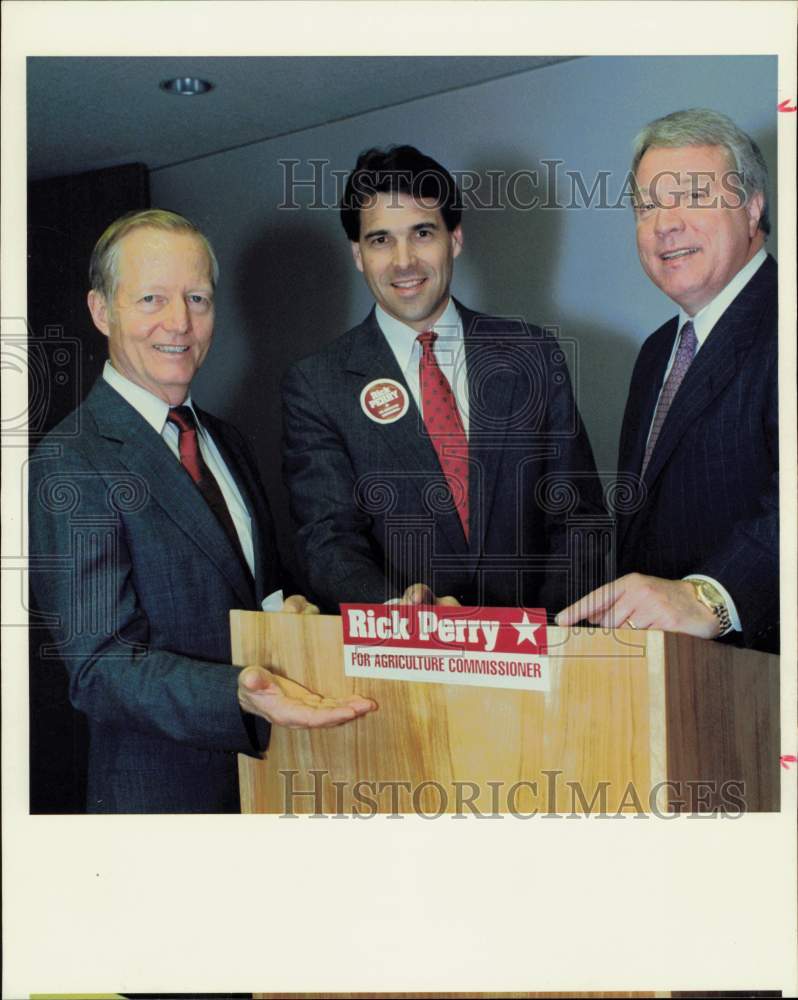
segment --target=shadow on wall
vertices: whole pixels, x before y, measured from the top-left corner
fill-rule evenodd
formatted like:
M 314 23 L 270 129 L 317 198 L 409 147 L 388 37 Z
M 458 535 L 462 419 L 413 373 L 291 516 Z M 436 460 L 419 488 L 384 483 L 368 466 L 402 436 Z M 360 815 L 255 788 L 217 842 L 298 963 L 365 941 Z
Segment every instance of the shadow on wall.
M 350 309 L 352 263 L 343 240 L 331 238 L 327 228 L 313 223 L 312 214 L 292 215 L 284 224 L 264 226 L 262 235 L 243 250 L 236 270 L 233 290 L 237 313 L 246 319 L 242 333 L 248 364 L 239 381 L 234 420 L 253 445 L 275 518 L 281 554 L 289 567 L 293 562 L 291 525 L 281 468 L 281 412 L 280 381 L 292 362 L 311 354 L 346 331 Z
M 626 335 L 611 327 L 585 321 L 584 312 L 590 310 L 587 302 L 580 318 L 566 313 L 553 290 L 558 288 L 565 240 L 569 238 L 565 209 L 543 208 L 547 195 L 544 185 L 535 188 L 518 182 L 515 191 L 515 208 L 504 194 L 499 208 L 491 209 L 474 204 L 466 208 L 463 221 L 465 249 L 457 264 L 465 284 L 474 291 L 474 300 L 464 302 L 472 308 L 501 315 L 520 316 L 538 326 L 557 329 L 560 340 L 573 342 L 567 354 L 577 403 L 590 436 L 599 470 L 611 477 L 616 472 L 618 440 L 630 377 L 640 344 L 632 333 Z M 535 170 L 541 179 L 546 177 L 545 166 L 493 150 L 489 167 L 506 178 Z M 533 208 L 519 207 L 530 204 L 536 194 L 541 204 Z M 486 175 L 488 166 L 479 164 L 474 168 Z M 586 269 L 593 263 L 586 259 Z

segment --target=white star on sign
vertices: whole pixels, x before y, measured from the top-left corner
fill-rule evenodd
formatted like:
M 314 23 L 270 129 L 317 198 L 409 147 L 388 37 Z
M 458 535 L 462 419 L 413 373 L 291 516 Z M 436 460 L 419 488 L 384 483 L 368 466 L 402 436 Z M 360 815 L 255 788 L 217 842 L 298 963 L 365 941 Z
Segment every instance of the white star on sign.
M 530 622 L 525 611 L 521 622 L 517 624 L 513 623 L 513 627 L 518 631 L 519 635 L 517 646 L 526 640 L 535 646 L 535 634 L 540 627 L 540 623 L 536 624 Z

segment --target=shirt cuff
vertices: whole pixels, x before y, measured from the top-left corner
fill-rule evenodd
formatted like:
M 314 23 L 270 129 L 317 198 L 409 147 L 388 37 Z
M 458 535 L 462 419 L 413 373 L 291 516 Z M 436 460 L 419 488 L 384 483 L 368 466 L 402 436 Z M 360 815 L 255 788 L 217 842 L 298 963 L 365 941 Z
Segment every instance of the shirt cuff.
M 266 612 L 277 612 L 281 611 L 284 599 L 282 589 L 279 589 L 270 594 L 262 601 L 261 606 L 262 610 Z
M 708 582 L 717 589 L 723 598 L 728 610 L 731 628 L 720 634 L 724 635 L 731 631 L 742 632 L 742 627 L 736 607 L 735 603 L 728 592 L 719 581 L 711 577 L 700 574 L 691 574 L 683 578 L 687 580 L 702 580 Z

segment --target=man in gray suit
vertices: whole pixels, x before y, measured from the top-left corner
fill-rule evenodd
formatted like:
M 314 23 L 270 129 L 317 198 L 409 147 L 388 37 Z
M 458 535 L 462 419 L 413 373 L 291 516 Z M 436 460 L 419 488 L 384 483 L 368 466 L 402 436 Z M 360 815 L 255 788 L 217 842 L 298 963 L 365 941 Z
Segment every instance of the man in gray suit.
M 46 437 L 31 460 L 29 481 L 30 523 L 31 585 L 39 610 L 50 617 L 54 642 L 41 646 L 40 657 L 67 665 L 72 704 L 89 718 L 88 811 L 93 812 L 234 812 L 240 810 L 236 753 L 259 755 L 266 749 L 271 722 L 299 729 L 339 725 L 375 708 L 371 701 L 357 697 L 330 702 L 255 666 L 235 670 L 231 665 L 228 612 L 234 608 L 316 611 L 299 595 L 282 602 L 282 576 L 267 502 L 248 443 L 233 427 L 200 410 L 190 398 L 191 382 L 211 346 L 218 265 L 208 241 L 185 217 L 151 209 L 120 218 L 100 237 L 92 257 L 88 303 L 95 326 L 108 338 L 110 361 L 78 412 L 78 433 L 71 438 L 60 425 Z

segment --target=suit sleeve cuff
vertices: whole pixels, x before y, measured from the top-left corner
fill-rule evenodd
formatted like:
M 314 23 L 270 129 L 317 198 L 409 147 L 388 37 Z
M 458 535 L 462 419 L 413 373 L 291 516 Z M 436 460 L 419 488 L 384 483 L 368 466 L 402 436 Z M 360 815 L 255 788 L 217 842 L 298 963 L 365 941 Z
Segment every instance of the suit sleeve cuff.
M 259 756 L 268 748 L 270 736 L 270 724 L 263 718 L 241 710 L 242 721 L 252 748 L 252 754 Z
M 267 596 L 261 603 L 261 610 L 265 612 L 281 612 L 284 599 L 282 589 L 278 589 Z

